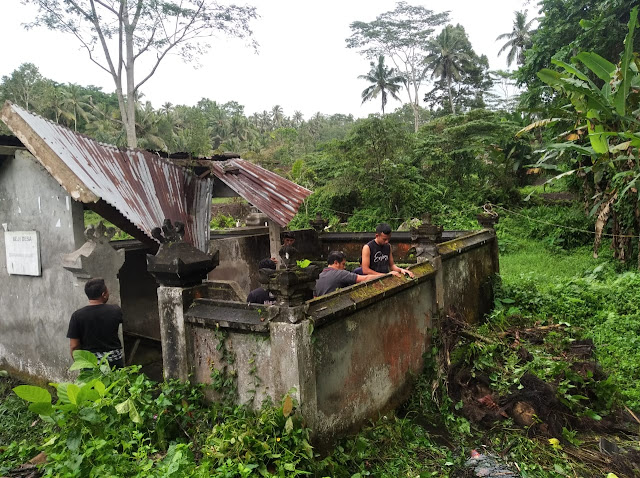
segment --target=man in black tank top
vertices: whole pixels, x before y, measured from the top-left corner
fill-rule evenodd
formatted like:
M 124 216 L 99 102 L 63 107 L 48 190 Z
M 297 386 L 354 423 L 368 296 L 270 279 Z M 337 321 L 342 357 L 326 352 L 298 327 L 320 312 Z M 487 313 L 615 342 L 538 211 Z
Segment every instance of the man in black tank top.
M 414 279 L 415 275 L 410 271 L 396 266 L 393 260 L 390 243 L 391 232 L 391 228 L 387 223 L 382 223 L 377 226 L 376 230 L 375 239 L 366 244 L 362 250 L 362 268 L 364 274 L 384 275 L 390 272 L 399 277 L 403 274 L 407 274 Z

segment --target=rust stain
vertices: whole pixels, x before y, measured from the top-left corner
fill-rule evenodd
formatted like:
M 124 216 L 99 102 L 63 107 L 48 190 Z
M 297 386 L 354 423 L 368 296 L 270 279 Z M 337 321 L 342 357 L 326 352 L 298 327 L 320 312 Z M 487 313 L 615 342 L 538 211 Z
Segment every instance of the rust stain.
M 412 318 L 413 312 L 408 308 L 412 305 L 404 303 L 399 305 L 396 316 L 400 317 L 400 320 L 386 327 L 383 337 L 383 352 L 385 361 L 389 366 L 389 376 L 394 388 L 404 383 L 408 371 L 416 371 L 420 367 L 423 350 L 423 345 L 425 342 L 426 331 L 420 329 L 418 326 L 417 318 Z

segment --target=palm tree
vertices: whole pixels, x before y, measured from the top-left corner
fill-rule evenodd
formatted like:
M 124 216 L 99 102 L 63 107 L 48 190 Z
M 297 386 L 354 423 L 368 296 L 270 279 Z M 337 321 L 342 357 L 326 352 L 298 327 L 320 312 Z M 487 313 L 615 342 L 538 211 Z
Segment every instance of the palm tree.
M 283 114 L 283 109 L 280 105 L 276 105 L 272 108 L 271 112 L 273 123 L 275 127 L 276 128 L 280 127 L 282 123 L 284 117 Z
M 304 119 L 303 114 L 300 110 L 295 110 L 294 113 L 292 120 L 295 127 L 298 127 L 303 123 Z
M 371 70 L 365 75 L 360 75 L 358 78 L 366 80 L 372 84 L 362 91 L 362 103 L 375 98 L 380 94 L 381 100 L 382 113 L 384 116 L 384 110 L 387 103 L 387 95 L 390 94 L 395 100 L 400 100 L 397 93 L 405 83 L 405 78 L 401 75 L 393 68 L 386 68 L 384 61 L 384 55 L 379 55 L 377 64 L 374 62 L 370 62 Z
M 438 77 L 442 81 L 446 83 L 452 114 L 456 114 L 453 98 L 452 89 L 452 84 L 453 80 L 459 81 L 462 75 L 465 71 L 466 64 L 472 60 L 468 53 L 464 51 L 465 43 L 465 38 L 460 26 L 456 27 L 448 24 L 435 39 L 430 42 L 429 49 L 430 53 L 425 59 L 426 66 L 425 70 L 432 70 L 431 78 Z
M 527 11 L 516 11 L 513 24 L 513 28 L 511 32 L 502 34 L 497 37 L 495 41 L 506 39 L 508 40 L 499 51 L 498 55 L 508 49 L 507 63 L 510 67 L 516 57 L 519 65 L 524 64 L 524 51 L 532 46 L 531 36 L 535 30 L 531 30 L 532 23 L 538 19 L 534 18 L 527 22 Z
M 79 85 L 75 84 L 68 84 L 65 88 L 63 103 L 74 122 L 74 131 L 77 131 L 78 121 L 78 117 L 81 117 L 85 122 L 89 122 L 90 115 L 88 111 L 91 109 L 91 95 L 86 93 L 86 89 Z

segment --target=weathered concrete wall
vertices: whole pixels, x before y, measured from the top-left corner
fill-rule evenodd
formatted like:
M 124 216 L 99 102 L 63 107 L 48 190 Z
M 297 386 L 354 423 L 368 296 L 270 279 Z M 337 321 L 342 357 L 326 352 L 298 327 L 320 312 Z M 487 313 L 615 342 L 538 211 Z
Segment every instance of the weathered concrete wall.
M 320 442 L 328 442 L 337 436 L 355 430 L 368 419 L 398 405 L 408 396 L 413 378 L 423 368 L 423 356 L 429 345 L 431 329 L 448 306 L 475 319 L 488 310 L 493 296 L 473 297 L 485 293 L 485 285 L 490 283 L 497 266 L 495 235 L 486 229 L 440 244 L 441 255 L 433 264 L 425 262 L 411 266 L 415 280 L 390 276 L 348 287 L 307 302 L 306 316 L 296 324 L 286 320 L 288 308 L 235 303 L 203 295 L 192 304 L 180 303 L 184 331 L 174 330 L 185 335 L 187 370 L 179 369 L 183 377 L 190 373 L 195 381 L 210 383 L 213 368 L 235 381 L 238 402 L 258 407 L 265 397 L 277 404 L 292 388 L 303 415 Z
M 271 346 L 268 335 L 226 329 L 222 330 L 202 324 L 189 323 L 187 337 L 187 352 L 192 362 L 192 380 L 198 383 L 210 384 L 212 380 L 212 374 L 214 370 L 220 371 L 223 375 L 232 372 L 236 379 L 238 403 L 245 404 L 253 408 L 258 409 L 266 398 L 273 397 L 271 365 Z M 212 400 L 220 400 L 224 397 L 220 393 L 210 390 L 207 397 Z
M 0 323 L 0 367 L 7 368 L 21 376 L 59 381 L 68 378 L 68 368 L 71 363 L 68 340 L 66 334 L 71 313 L 87 303 L 83 288 L 85 283 L 77 283 L 72 273 L 61 267 L 61 254 L 71 253 L 84 243 L 82 205 L 72 200 L 58 184 L 28 152 L 19 149 L 14 157 L 9 157 L 0 163 L 0 223 L 7 224 L 8 231 L 38 231 L 41 253 L 42 275 L 39 277 L 8 275 L 5 254 L 4 231 L 0 229 L 0 305 L 2 312 Z
M 316 328 L 314 354 L 316 373 L 317 406 L 316 431 L 325 440 L 330 440 L 333 436 L 354 430 L 366 420 L 377 416 L 380 412 L 394 407 L 407 398 L 411 382 L 411 374 L 418 375 L 423 367 L 423 355 L 428 347 L 433 314 L 433 280 L 427 280 L 419 284 L 373 304 L 346 317 Z
M 474 323 L 482 319 L 493 307 L 493 284 L 494 276 L 498 271 L 497 240 L 492 230 L 484 230 L 443 243 L 439 245 L 443 270 L 444 310 L 452 309 L 469 322 Z
M 220 263 L 208 276 L 208 280 L 235 280 L 247 294 L 252 290 L 260 286 L 258 279 L 258 265 L 259 261 L 270 256 L 268 235 L 260 235 L 210 239 L 209 251 L 220 250 Z

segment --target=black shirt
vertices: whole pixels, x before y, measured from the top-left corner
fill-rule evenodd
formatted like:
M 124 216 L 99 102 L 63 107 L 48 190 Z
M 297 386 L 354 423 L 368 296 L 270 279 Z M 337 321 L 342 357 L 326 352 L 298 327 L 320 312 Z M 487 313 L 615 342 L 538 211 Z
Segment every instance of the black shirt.
M 376 272 L 385 274 L 389 272 L 389 260 L 391 253 L 391 248 L 390 244 L 380 245 L 374 240 L 373 240 L 366 244 L 368 245 L 370 250 L 369 268 Z
M 90 305 L 79 309 L 72 314 L 67 334 L 67 338 L 80 340 L 81 349 L 93 352 L 106 352 L 122 348 L 118 333 L 119 326 L 122 322 L 122 311 L 120 307 L 116 305 L 104 304 L 99 305 Z
M 271 304 L 275 303 L 275 297 L 269 292 L 263 288 L 260 287 L 250 292 L 247 298 L 247 303 L 266 304 Z

